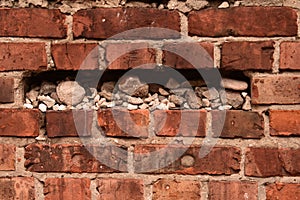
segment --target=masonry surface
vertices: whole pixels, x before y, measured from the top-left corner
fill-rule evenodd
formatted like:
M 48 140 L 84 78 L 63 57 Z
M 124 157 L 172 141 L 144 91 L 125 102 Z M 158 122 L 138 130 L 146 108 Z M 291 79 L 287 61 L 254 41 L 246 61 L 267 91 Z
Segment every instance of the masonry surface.
M 113 0 L 109 1 L 89 1 L 71 0 L 62 1 L 26 0 L 12 1 L 0 0 L 0 191 L 0 200 L 20 199 L 25 200 L 66 200 L 71 199 L 90 200 L 176 200 L 192 199 L 207 200 L 271 200 L 280 199 L 289 200 L 300 199 L 300 7 L 300 3 L 294 0 L 246 1 L 198 1 L 194 0 L 136 1 Z M 31 91 L 41 96 L 41 82 L 46 81 L 52 83 L 55 91 L 63 83 L 72 81 L 80 71 L 90 80 L 91 75 L 104 72 L 104 82 L 117 81 L 123 74 L 144 64 L 151 64 L 145 69 L 161 75 L 160 67 L 164 65 L 192 77 L 197 70 L 220 71 L 222 77 L 238 80 L 247 86 L 239 93 L 245 93 L 240 104 L 223 109 L 219 101 L 203 95 L 201 105 L 193 106 L 191 102 L 186 103 L 185 109 L 180 109 L 174 105 L 167 108 L 151 109 L 151 102 L 142 109 L 146 98 L 140 93 L 142 101 L 138 106 L 125 104 L 128 109 L 120 108 L 114 109 L 100 85 L 94 88 L 104 98 L 106 105 L 87 109 L 67 105 L 68 100 L 51 96 L 50 101 L 55 98 L 53 105 L 44 104 L 45 100 L 35 98 L 36 104 L 29 97 Z M 187 41 L 191 41 L 206 51 L 213 65 L 202 65 L 196 70 L 188 61 L 172 52 L 165 51 L 166 47 L 188 46 Z M 170 34 L 150 31 L 141 36 L 110 38 L 125 31 L 145 27 L 165 28 L 174 31 Z M 160 89 L 156 100 L 170 103 L 171 92 Z M 204 143 L 211 140 L 217 142 L 204 157 L 199 156 Z M 200 80 L 188 80 L 201 90 L 205 87 Z M 143 158 L 156 152 L 160 152 L 150 160 Z M 203 99 L 211 101 L 208 106 L 204 106 Z M 120 58 L 116 52 L 126 52 Z M 244 107 L 246 99 L 249 105 Z M 193 52 L 186 51 L 194 57 Z M 53 106 L 59 102 L 63 105 Z

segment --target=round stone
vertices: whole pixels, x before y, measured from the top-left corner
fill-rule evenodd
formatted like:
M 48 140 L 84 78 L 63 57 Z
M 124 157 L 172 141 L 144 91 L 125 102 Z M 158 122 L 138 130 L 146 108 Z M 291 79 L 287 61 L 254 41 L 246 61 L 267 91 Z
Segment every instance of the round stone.
M 67 105 L 76 105 L 80 103 L 83 99 L 85 95 L 85 89 L 81 86 L 75 81 L 64 81 L 66 82 L 62 82 L 57 86 L 56 90 L 59 100 Z
M 190 167 L 194 165 L 195 161 L 194 157 L 193 157 L 189 155 L 186 155 L 182 157 L 181 160 L 181 165 L 185 167 Z

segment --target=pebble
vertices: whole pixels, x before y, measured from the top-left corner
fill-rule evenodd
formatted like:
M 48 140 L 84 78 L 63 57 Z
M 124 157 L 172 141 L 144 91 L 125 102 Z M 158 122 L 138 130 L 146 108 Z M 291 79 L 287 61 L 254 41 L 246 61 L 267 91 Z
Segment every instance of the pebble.
M 185 99 L 186 99 L 188 104 L 190 108 L 194 109 L 198 109 L 202 106 L 201 103 L 201 99 L 197 96 L 196 95 L 193 90 L 188 90 L 190 91 L 187 91 L 185 95 Z
M 46 81 L 42 82 L 40 89 L 40 94 L 47 95 L 47 94 L 51 94 L 51 93 L 56 91 L 56 84 L 55 84 L 51 82 Z
M 213 87 L 211 88 L 207 89 L 209 90 L 203 92 L 202 95 L 205 97 L 209 100 L 213 100 L 219 98 L 219 92 Z
M 218 8 L 229 8 L 230 6 L 228 2 L 226 1 L 223 2 L 223 3 L 218 6 Z
M 113 93 L 113 89 L 114 91 L 115 85 L 116 83 L 112 81 L 108 82 L 104 82 L 101 87 L 101 91 L 105 91 L 109 93 Z
M 170 95 L 169 94 L 169 92 L 168 92 L 164 89 L 163 88 L 159 88 L 158 91 L 161 95 L 166 96 Z
M 39 92 L 33 89 L 31 90 L 30 91 L 26 93 L 26 96 L 32 103 L 37 100 L 37 99 Z
M 129 97 L 128 100 L 128 102 L 134 105 L 139 105 L 143 103 L 144 102 L 143 99 L 142 99 L 139 97 Z
M 242 107 L 243 110 L 247 110 L 245 111 L 251 110 L 251 98 L 248 96 L 246 96 L 245 99 L 245 101 Z
M 228 104 L 232 106 L 232 107 L 236 109 L 242 106 L 244 102 L 244 100 L 240 94 L 241 93 L 236 92 L 226 91 L 226 97 L 227 101 L 226 104 Z M 226 102 L 221 102 L 224 103 Z
M 41 112 L 46 112 L 47 110 L 47 106 L 45 104 L 41 103 L 41 105 L 40 103 L 38 107 Z
M 22 106 L 25 108 L 29 109 L 33 109 L 33 105 L 29 103 L 26 103 Z
M 149 108 L 148 104 L 143 103 L 143 104 L 138 107 L 141 109 L 145 109 Z
M 196 10 L 199 10 L 209 5 L 209 2 L 204 0 L 187 0 L 186 2 L 187 6 L 188 6 Z
M 56 101 L 49 96 L 47 95 L 48 96 L 40 95 L 42 96 L 38 96 L 38 100 L 42 102 L 46 105 L 47 105 L 47 108 L 51 108 L 55 105 Z
M 138 109 L 138 106 L 137 105 L 129 104 L 127 106 L 128 111 L 129 110 L 134 110 Z
M 170 95 L 168 99 L 169 99 L 169 101 L 174 103 L 175 104 L 179 106 L 183 104 L 185 99 L 182 97 L 175 95 Z
M 248 83 L 244 81 L 237 80 L 231 79 L 223 78 L 220 85 L 225 88 L 228 89 L 239 91 L 242 91 L 247 89 L 248 87 Z
M 131 95 L 139 88 L 144 85 L 140 80 L 138 77 L 134 76 L 126 76 L 128 77 L 123 77 L 121 78 L 119 83 L 118 86 L 121 91 L 129 95 Z
M 139 97 L 147 97 L 149 92 L 149 85 L 145 84 L 135 90 L 132 95 L 132 96 Z
M 171 89 L 175 89 L 180 87 L 180 85 L 177 80 L 173 79 L 175 78 L 170 78 L 166 84 L 166 88 Z
M 210 105 L 210 101 L 208 99 L 204 98 L 202 100 L 202 105 L 205 107 L 209 107 Z
M 174 89 L 170 90 L 170 92 L 176 95 L 180 96 L 184 96 L 185 94 L 189 89 L 185 88 L 177 88 L 179 89 Z
M 65 82 L 61 82 L 57 87 L 56 90 L 59 100 L 67 105 L 76 105 L 80 103 L 83 99 L 85 96 L 85 89 L 81 86 L 75 81 L 63 81 Z
M 109 101 L 113 100 L 112 99 L 113 93 L 112 93 L 108 91 L 104 90 L 100 92 L 99 95 L 105 98 Z

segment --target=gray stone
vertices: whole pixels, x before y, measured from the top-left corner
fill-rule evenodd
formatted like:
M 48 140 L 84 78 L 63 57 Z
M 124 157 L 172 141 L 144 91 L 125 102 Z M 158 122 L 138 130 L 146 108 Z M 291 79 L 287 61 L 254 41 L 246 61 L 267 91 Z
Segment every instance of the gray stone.
M 244 81 L 237 80 L 231 79 L 223 78 L 220 85 L 226 89 L 228 89 L 240 91 L 246 90 L 248 87 L 248 83 Z
M 251 106 L 251 98 L 248 96 L 246 96 L 245 99 L 245 101 L 242 107 L 242 109 L 248 111 L 249 109 L 250 111 L 252 107 Z
M 186 5 L 194 9 L 195 10 L 199 10 L 209 5 L 209 2 L 208 1 L 200 0 L 187 0 L 186 3 Z
M 59 100 L 67 105 L 76 105 L 80 103 L 83 99 L 85 95 L 85 89 L 81 86 L 75 81 L 64 81 L 66 82 L 62 82 L 57 86 L 56 90 Z
M 141 98 L 137 97 L 129 97 L 128 99 L 128 103 L 130 103 L 134 105 L 139 105 L 143 103 L 143 100 Z
M 188 90 L 190 91 L 187 91 L 185 95 L 185 99 L 186 99 L 189 106 L 193 109 L 198 109 L 202 106 L 201 103 L 201 99 L 198 97 L 196 95 L 193 90 Z
M 170 95 L 168 99 L 169 99 L 169 101 L 174 103 L 174 104 L 179 106 L 183 104 L 185 99 L 182 97 L 175 95 Z
M 142 97 L 147 97 L 149 92 L 149 85 L 145 84 L 135 90 L 133 94 L 132 95 L 132 96 L 139 97 L 144 98 Z
M 57 88 L 56 84 L 55 84 L 51 82 L 43 81 L 45 82 L 42 82 L 40 90 L 40 94 L 47 95 L 47 94 L 51 94 L 51 93 L 56 91 L 56 86 Z
M 202 92 L 202 96 L 206 97 L 208 100 L 213 100 L 219 98 L 219 92 L 213 87 L 211 88 L 210 88 L 206 91 Z
M 177 80 L 173 79 L 175 78 L 170 78 L 166 84 L 166 88 L 171 89 L 175 89 L 180 87 L 180 85 Z
M 141 83 L 140 79 L 138 77 L 134 76 L 129 76 L 125 77 L 121 78 L 121 79 L 118 86 L 121 91 L 129 95 L 133 95 L 135 91 L 139 88 L 145 84 Z
M 30 91 L 26 93 L 26 97 L 33 103 L 33 102 L 37 101 L 37 99 L 39 92 L 33 89 L 31 90 Z
M 186 155 L 182 157 L 181 160 L 181 165 L 185 167 L 190 167 L 194 166 L 195 161 L 194 157 L 193 157 L 189 155 Z
M 226 104 L 228 104 L 232 106 L 232 107 L 236 109 L 241 107 L 243 105 L 244 101 L 244 100 L 240 94 L 241 93 L 236 92 L 226 91 L 226 97 L 227 101 Z M 224 104 L 225 104 L 225 102 L 221 102 Z
M 174 89 L 170 90 L 171 93 L 176 95 L 179 96 L 184 96 L 185 94 L 189 89 L 185 88 L 177 88 L 179 89 Z

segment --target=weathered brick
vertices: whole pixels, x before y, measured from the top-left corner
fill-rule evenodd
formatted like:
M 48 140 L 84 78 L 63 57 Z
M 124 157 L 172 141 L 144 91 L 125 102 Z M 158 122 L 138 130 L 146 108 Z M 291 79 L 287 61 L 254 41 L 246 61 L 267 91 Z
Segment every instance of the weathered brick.
M 39 172 L 71 172 L 75 173 L 88 172 L 97 172 L 101 173 L 106 172 L 112 172 L 127 171 L 127 152 L 125 148 L 114 146 L 85 146 L 77 144 L 73 145 L 69 144 L 60 144 L 48 145 L 36 144 L 32 144 L 25 147 L 25 166 L 28 171 Z
M 295 104 L 300 103 L 300 75 L 295 75 L 277 74 L 279 75 L 259 76 L 254 76 L 251 81 L 251 87 L 252 103 L 255 104 Z
M 23 200 L 34 200 L 35 198 L 34 179 L 31 177 L 14 177 L 12 178 L 0 178 L 0 191 L 1 199 L 10 200 L 22 199 Z
M 300 42 L 282 42 L 280 46 L 280 69 L 287 70 L 300 70 L 300 60 L 299 56 L 300 52 Z
M 228 175 L 231 174 L 238 173 L 240 169 L 240 163 L 241 157 L 239 149 L 234 147 L 214 147 L 209 153 L 209 154 L 202 158 L 199 157 L 200 147 L 196 146 L 187 147 L 189 146 L 171 145 L 154 145 L 136 145 L 134 152 L 134 166 L 137 173 L 145 172 L 149 173 L 150 172 L 156 174 L 166 174 L 170 173 L 183 174 L 210 174 L 217 175 L 224 174 Z
M 45 44 L 43 43 L 0 43 L 0 71 L 24 70 L 42 70 L 47 68 L 47 57 L 46 53 Z
M 0 103 L 13 103 L 14 101 L 14 80 L 13 78 L 1 77 L 0 78 L 0 89 L 1 87 L 0 94 Z
M 145 198 L 143 197 L 144 191 L 144 184 L 142 180 L 134 179 L 122 179 L 106 178 L 104 179 L 98 179 L 97 182 L 97 189 L 99 193 L 98 198 L 96 199 L 103 200 L 101 199 L 110 200 L 120 200 L 127 199 L 138 200 L 142 200 Z
M 149 114 L 149 110 L 137 110 L 129 111 L 126 109 L 105 109 L 98 111 L 98 124 L 103 132 L 106 136 L 127 137 L 148 137 Z
M 69 110 L 67 111 L 48 111 L 46 114 L 46 128 L 48 137 L 56 137 L 77 136 L 89 136 L 91 135 L 91 131 L 93 119 L 93 111 L 81 110 Z
M 156 52 L 154 49 L 150 48 L 148 44 L 146 43 L 114 43 L 112 44 L 108 44 L 105 49 L 106 51 L 106 59 L 108 64 L 107 69 L 120 70 L 125 70 L 139 67 L 143 69 L 151 69 L 155 67 L 156 57 Z
M 248 148 L 246 153 L 245 170 L 245 174 L 248 176 L 264 177 L 277 176 L 295 176 L 300 175 L 300 168 L 299 164 L 300 156 L 300 149 L 292 149 L 284 148 L 286 149 L 268 148 L 264 148 Z
M 0 109 L 0 136 L 8 136 L 29 137 L 35 137 L 39 135 L 40 123 L 41 117 L 41 113 L 37 110 L 31 110 L 9 109 Z
M 77 199 L 84 200 L 90 200 L 91 198 L 90 184 L 90 180 L 86 178 L 47 178 L 45 181 L 44 191 L 45 199 L 46 200 L 60 199 L 69 200 Z
M 210 181 L 209 184 L 209 200 L 228 200 L 228 199 L 232 200 L 249 199 L 253 200 L 258 199 L 258 186 L 256 182 L 242 181 Z
M 75 38 L 82 38 L 105 39 L 121 33 L 123 34 L 116 37 L 113 38 L 139 39 L 158 38 L 170 38 L 179 37 L 179 33 L 170 33 L 162 30 L 158 31 L 155 29 L 149 29 L 148 27 L 154 27 L 170 29 L 177 31 L 180 31 L 180 18 L 178 12 L 148 8 L 97 8 L 95 9 L 81 10 L 74 14 L 73 25 L 73 32 Z M 122 32 L 138 28 L 143 28 L 147 26 L 146 30 L 137 30 L 129 33 L 122 33 Z M 147 31 L 146 35 L 145 31 Z
M 198 43 L 165 43 L 162 49 L 163 51 L 163 64 L 170 67 L 177 69 L 192 69 L 213 68 L 214 66 L 214 46 L 212 43 L 206 42 L 202 42 Z
M 15 170 L 15 159 L 16 147 L 14 145 L 6 144 L 0 144 L 0 171 L 1 171 Z
M 214 37 L 229 36 L 254 36 L 258 37 L 275 36 L 297 36 L 297 14 L 295 10 L 287 7 L 232 7 L 234 8 L 222 9 L 209 9 L 190 12 L 188 17 L 189 35 L 210 36 Z
M 270 41 L 250 42 L 245 41 L 243 42 L 226 42 L 222 45 L 221 56 L 221 69 L 230 70 L 271 70 L 273 64 L 274 42 Z
M 270 184 L 266 186 L 266 199 L 269 200 L 278 200 L 278 199 L 282 200 L 299 199 L 300 197 L 300 184 L 284 183 L 273 183 L 275 184 Z
M 214 111 L 212 113 L 212 126 L 213 136 L 217 137 L 226 138 L 233 138 L 237 137 L 244 138 L 262 138 L 264 135 L 264 122 L 263 118 L 259 113 L 255 112 L 245 111 L 231 110 L 226 112 Z
M 61 13 L 58 9 L 47 9 L 29 8 L 23 9 L 25 8 L 19 8 L 15 9 L 9 8 L 11 9 L 0 9 L 0 19 L 1 17 L 0 25 L 1 29 L 0 32 L 0 36 L 9 37 L 11 36 L 16 37 L 30 37 L 53 38 L 62 38 L 66 37 L 67 33 L 67 27 L 65 24 L 65 15 Z
M 270 134 L 274 136 L 300 136 L 300 110 L 270 110 Z
M 76 43 L 66 43 L 62 44 L 54 44 L 51 48 L 52 54 L 56 68 L 56 69 L 61 70 L 91 70 L 98 69 L 99 67 L 99 63 L 98 61 L 100 56 L 99 51 L 98 45 L 93 43 L 92 44 Z
M 185 180 L 173 180 L 161 179 L 159 180 L 153 184 L 153 200 L 178 200 L 182 199 L 199 200 L 201 197 L 200 193 L 201 191 L 201 187 L 199 181 Z
M 153 112 L 154 124 L 154 130 L 156 135 L 161 136 L 198 136 L 205 137 L 206 133 L 206 111 L 196 111 L 188 110 L 190 111 L 180 110 L 170 110 L 166 111 L 160 110 L 156 110 L 158 111 Z

